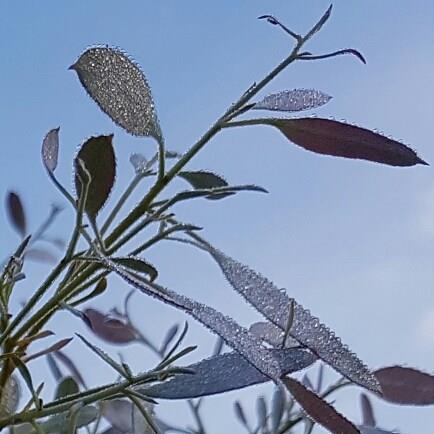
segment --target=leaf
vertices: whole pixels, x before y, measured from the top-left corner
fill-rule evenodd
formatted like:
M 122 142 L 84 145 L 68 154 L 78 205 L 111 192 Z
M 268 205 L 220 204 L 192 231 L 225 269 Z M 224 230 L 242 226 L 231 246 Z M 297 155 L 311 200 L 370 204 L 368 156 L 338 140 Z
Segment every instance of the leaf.
M 376 426 L 376 422 L 373 409 L 371 402 L 369 398 L 366 394 L 362 393 L 360 397 L 361 404 L 362 416 L 363 425 L 366 426 L 370 427 L 374 427 Z
M 250 325 L 249 331 L 259 338 L 275 348 L 281 348 L 283 340 L 285 336 L 285 332 L 280 329 L 280 328 L 269 322 L 258 322 Z M 288 337 L 285 341 L 285 348 L 298 347 L 300 344 L 294 338 Z
M 20 389 L 19 384 L 15 376 L 13 375 L 8 378 L 8 379 L 5 385 L 2 390 L 0 401 L 0 417 L 3 418 L 8 416 L 13 413 L 17 410 L 20 397 Z
M 79 392 L 79 387 L 76 381 L 71 377 L 66 377 L 58 384 L 56 390 L 55 394 L 55 398 L 56 400 Z
M 102 294 L 106 290 L 107 286 L 107 279 L 103 276 L 97 283 L 94 289 L 88 294 L 70 303 L 70 306 L 74 307 L 79 305 Z
M 32 396 L 32 398 L 36 408 L 38 409 L 42 406 L 41 401 L 38 396 L 34 388 L 32 378 L 30 372 L 26 366 L 20 358 L 12 355 L 12 359 L 14 364 L 19 371 L 30 392 Z
M 113 135 L 105 136 L 92 137 L 85 142 L 80 149 L 75 159 L 75 185 L 78 198 L 82 191 L 82 187 L 79 175 L 78 160 L 82 160 L 91 177 L 86 203 L 85 210 L 90 217 L 95 218 L 98 213 L 107 201 L 114 184 L 116 173 L 116 161 L 112 141 Z
M 42 423 L 41 427 L 44 433 L 49 434 L 56 434 L 60 432 L 64 432 L 70 421 L 70 412 L 65 412 L 51 417 L 47 420 Z M 97 419 L 98 415 L 98 410 L 94 406 L 88 405 L 78 410 L 78 413 L 76 419 L 76 428 L 80 428 L 84 427 L 88 425 Z
M 56 128 L 49 131 L 45 137 L 43 141 L 42 147 L 42 151 L 41 151 L 43 163 L 46 169 L 50 172 L 54 172 L 56 168 L 58 163 L 59 141 L 59 132 L 60 128 Z
M 218 175 L 212 172 L 204 171 L 182 171 L 177 175 L 182 178 L 190 184 L 194 189 L 199 190 L 211 189 L 225 187 L 229 185 L 225 179 Z M 222 193 L 216 196 L 207 196 L 207 199 L 220 199 L 234 194 L 232 191 L 227 193 Z
M 340 414 L 330 405 L 325 401 L 314 393 L 305 388 L 303 385 L 294 379 L 285 376 L 282 380 L 288 390 L 294 398 L 312 419 L 334 434 L 360 434 L 360 431 L 349 421 Z
M 30 361 L 35 359 L 53 352 L 58 351 L 63 348 L 67 345 L 72 341 L 72 338 L 67 338 L 59 341 L 47 348 L 43 350 L 25 357 L 23 359 L 26 363 Z
M 35 262 L 54 264 L 58 261 L 57 260 L 56 256 L 46 249 L 45 248 L 31 247 L 26 252 L 25 256 L 29 259 Z
M 294 306 L 294 319 L 289 334 L 299 342 L 308 348 L 336 370 L 355 383 L 374 391 L 380 391 L 380 386 L 376 378 L 357 356 L 349 350 L 333 332 L 299 304 L 288 297 L 285 291 L 278 288 L 269 280 L 253 270 L 208 245 L 207 248 L 220 267 L 224 275 L 235 291 L 241 295 L 266 318 L 282 330 L 286 330 L 288 313 L 292 302 Z
M 81 83 L 89 95 L 113 121 L 132 135 L 141 136 L 151 136 L 161 140 L 161 131 L 155 111 L 154 104 L 150 88 L 144 75 L 136 63 L 131 60 L 127 54 L 116 48 L 98 46 L 87 49 L 70 68 L 76 72 Z
M 140 174 L 144 174 L 148 169 L 148 162 L 145 156 L 139 153 L 134 153 L 130 155 L 130 159 L 129 160 L 134 169 L 136 174 L 138 175 Z
M 312 89 L 294 89 L 292 90 L 288 90 L 266 96 L 263 100 L 256 103 L 251 109 L 279 111 L 296 112 L 320 107 L 330 101 L 332 97 L 320 91 Z
M 300 118 L 298 119 L 267 119 L 262 122 L 277 127 L 290 141 L 310 151 L 321 154 L 356 159 L 361 159 L 393 166 L 412 166 L 417 164 L 428 165 L 425 161 L 418 157 L 415 151 L 401 143 L 367 129 L 362 128 L 328 119 L 314 118 Z
M 158 277 L 158 272 L 156 268 L 152 265 L 141 258 L 130 256 L 132 257 L 127 257 L 111 258 L 114 262 L 126 268 L 136 272 L 141 273 L 148 275 L 150 280 L 153 281 Z
M 23 237 L 26 235 L 27 230 L 26 217 L 24 207 L 20 197 L 16 192 L 11 191 L 7 193 L 6 208 L 7 212 L 10 222 L 16 231 Z
M 132 433 L 132 415 L 133 405 L 131 402 L 124 399 L 111 399 L 113 400 L 102 402 L 102 414 L 105 419 L 110 423 L 112 427 L 120 432 L 125 433 Z
M 169 328 L 162 343 L 160 348 L 160 352 L 161 354 L 165 354 L 168 347 L 177 334 L 179 328 L 178 324 L 174 324 L 173 326 Z
M 137 333 L 133 327 L 117 319 L 108 316 L 95 309 L 89 308 L 84 310 L 84 313 L 89 320 L 91 329 L 97 336 L 107 342 L 114 344 L 127 344 L 137 340 Z
M 257 398 L 256 405 L 256 411 L 258 419 L 258 424 L 261 428 L 265 428 L 265 432 L 266 431 L 267 419 L 267 409 L 265 399 L 262 395 Z
M 80 384 L 82 384 L 85 388 L 86 386 L 85 382 L 80 372 L 73 361 L 64 353 L 61 351 L 57 351 L 51 354 L 56 358 L 62 363 L 63 363 L 70 372 L 75 380 Z
M 234 402 L 234 411 L 236 416 L 240 422 L 243 426 L 248 427 L 248 423 L 242 406 L 240 402 L 238 400 Z
M 381 385 L 382 393 L 381 397 L 387 401 L 397 404 L 425 406 L 434 404 L 434 376 L 420 371 L 413 368 L 408 368 L 400 366 L 393 366 L 380 369 L 374 372 Z
M 50 369 L 56 381 L 58 382 L 62 379 L 63 375 L 54 358 L 53 355 L 49 354 L 48 353 L 46 358 Z
M 163 399 L 187 399 L 227 392 L 270 381 L 269 377 L 262 373 L 246 360 L 243 356 L 236 352 L 231 352 L 209 358 L 185 367 L 194 371 L 194 375 L 181 374 L 176 376 L 168 381 L 145 388 L 140 388 L 137 390 L 148 396 Z M 278 361 L 283 375 L 303 369 L 311 365 L 317 358 L 305 349 L 277 349 L 270 351 Z
M 271 433 L 273 434 L 277 433 L 284 413 L 286 403 L 285 394 L 284 388 L 280 385 L 276 386 L 272 397 L 271 410 L 271 416 L 270 414 L 271 422 Z

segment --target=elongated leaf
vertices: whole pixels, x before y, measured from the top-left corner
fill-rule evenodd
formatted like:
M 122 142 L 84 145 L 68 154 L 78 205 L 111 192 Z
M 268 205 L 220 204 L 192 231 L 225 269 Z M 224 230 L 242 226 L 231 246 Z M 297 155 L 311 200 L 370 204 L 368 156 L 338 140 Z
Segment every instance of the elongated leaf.
M 27 356 L 23 359 L 26 363 L 30 361 L 53 352 L 58 351 L 65 347 L 67 345 L 72 341 L 72 338 L 67 338 L 59 341 L 47 348 L 36 353 L 30 354 L 32 355 Z
M 54 172 L 56 168 L 58 163 L 59 143 L 59 128 L 56 128 L 49 131 L 45 137 L 43 141 L 41 153 L 44 166 L 50 172 Z
M 23 237 L 26 235 L 27 229 L 26 217 L 24 207 L 20 197 L 16 192 L 10 191 L 7 195 L 6 206 L 7 214 L 11 224 L 18 233 Z
M 130 256 L 132 257 L 127 257 L 111 258 L 114 262 L 126 268 L 136 272 L 148 275 L 150 280 L 153 281 L 158 277 L 158 272 L 156 268 L 152 265 L 141 258 Z
M 285 332 L 280 328 L 269 322 L 258 322 L 251 325 L 249 329 L 254 335 L 276 348 L 281 348 L 282 346 L 285 335 Z M 294 338 L 289 337 L 285 339 L 285 348 L 297 347 L 301 344 Z
M 78 383 L 83 385 L 85 388 L 86 386 L 85 382 L 80 372 L 73 361 L 64 352 L 60 351 L 55 352 L 51 354 L 60 361 L 70 372 L 72 376 Z
M 332 97 L 320 91 L 312 89 L 294 89 L 292 90 L 288 90 L 266 96 L 262 101 L 256 103 L 252 108 L 262 110 L 280 111 L 295 112 L 312 109 L 323 105 L 330 101 Z
M 47 354 L 47 362 L 49 366 L 49 368 L 55 379 L 58 382 L 62 379 L 63 375 L 52 354 Z
M 97 283 L 92 291 L 88 294 L 70 303 L 70 305 L 74 307 L 79 305 L 104 293 L 107 288 L 107 279 L 103 276 Z
M 76 381 L 71 377 L 66 377 L 58 384 L 56 390 L 55 395 L 55 399 L 59 399 L 79 392 L 79 387 Z
M 314 393 L 305 388 L 303 385 L 294 379 L 287 377 L 283 378 L 283 382 L 291 394 L 294 398 L 311 418 L 334 434 L 360 434 L 360 431 L 349 421 L 340 414 L 330 405 Z
M 243 388 L 270 381 L 270 378 L 259 371 L 242 356 L 235 352 L 231 352 L 209 358 L 185 367 L 194 371 L 195 375 L 178 375 L 169 381 L 146 388 L 138 388 L 142 393 L 151 397 L 165 399 L 185 399 L 211 395 Z M 303 349 L 278 349 L 270 351 L 277 360 L 281 368 L 282 374 L 295 372 L 310 366 L 317 358 L 308 351 Z
M 411 166 L 419 164 L 428 165 L 425 161 L 420 158 L 413 149 L 399 142 L 367 129 L 329 119 L 315 118 L 283 119 L 276 119 L 267 118 L 239 122 L 235 125 L 270 125 L 279 129 L 289 140 L 303 148 L 316 153 L 353 159 L 361 159 L 393 166 Z
M 277 433 L 284 413 L 286 401 L 285 396 L 285 392 L 283 386 L 280 385 L 276 387 L 272 397 L 271 410 L 271 416 L 270 414 L 271 422 L 271 433 L 273 434 Z
M 40 408 L 41 406 L 41 401 L 38 396 L 33 385 L 33 381 L 30 372 L 26 366 L 20 358 L 15 356 L 16 357 L 12 357 L 14 363 L 21 375 L 21 376 L 26 384 L 32 396 L 32 398 L 36 408 Z
M 179 328 L 178 324 L 175 324 L 171 327 L 170 327 L 165 336 L 161 345 L 160 350 L 161 354 L 165 354 L 168 347 L 172 341 L 175 337 L 179 329 Z
M 206 171 L 182 171 L 177 175 L 186 181 L 195 189 L 208 189 L 228 186 L 229 185 L 225 179 L 219 175 L 212 172 Z
M 361 404 L 362 416 L 363 425 L 366 426 L 370 427 L 374 427 L 376 426 L 376 422 L 373 409 L 371 402 L 369 398 L 366 394 L 362 393 L 360 397 Z
M 151 286 L 139 280 L 122 268 L 108 259 L 101 257 L 101 261 L 115 273 L 128 283 L 133 286 L 139 289 L 144 293 L 158 299 L 163 302 L 179 309 L 190 315 L 210 330 L 223 338 L 227 344 L 237 351 L 242 355 L 259 370 L 275 381 L 278 382 L 281 375 L 280 368 L 277 361 L 269 350 L 262 346 L 262 342 L 231 318 L 206 305 L 197 302 L 168 289 L 159 286 L 154 283 Z
M 130 401 L 123 399 L 114 399 L 109 401 L 104 402 L 102 406 L 102 412 L 103 416 L 111 425 L 115 429 L 122 433 L 132 433 L 132 417 L 133 405 Z
M 91 180 L 88 193 L 85 209 L 87 213 L 90 217 L 95 218 L 98 213 L 107 201 L 114 184 L 116 173 L 116 161 L 112 141 L 113 135 L 103 136 L 93 137 L 89 139 L 83 144 L 78 153 L 75 160 L 75 185 L 78 197 L 81 195 L 82 187 L 80 180 L 77 163 L 78 159 L 82 160 L 91 176 Z
M 265 399 L 262 395 L 257 398 L 256 405 L 256 410 L 258 421 L 258 425 L 262 428 L 264 428 L 266 432 L 267 431 L 266 427 L 267 423 L 267 408 L 266 404 Z
M 299 304 L 288 297 L 285 291 L 278 288 L 269 280 L 253 270 L 208 245 L 210 254 L 215 259 L 229 283 L 239 293 L 266 318 L 282 330 L 286 330 L 288 313 L 292 302 L 294 307 L 294 317 L 292 326 L 289 333 L 292 337 L 315 353 L 324 361 L 353 382 L 374 391 L 381 391 L 380 386 L 376 378 L 354 353 L 349 350 L 333 332 Z
M 393 366 L 380 369 L 374 372 L 381 385 L 383 393 L 382 398 L 390 402 L 398 404 L 423 406 L 428 405 L 434 405 L 434 376 L 420 371 L 413 368 L 409 368 L 400 366 Z
M 57 258 L 53 253 L 48 250 L 44 248 L 34 247 L 30 247 L 26 252 L 26 258 L 36 262 L 51 264 L 55 264 L 57 262 Z
M 127 344 L 137 340 L 137 333 L 133 327 L 117 319 L 108 316 L 95 309 L 88 308 L 83 312 L 89 320 L 92 331 L 100 338 L 112 344 Z
M 66 427 L 68 427 L 70 420 L 70 412 L 66 412 L 51 417 L 40 425 L 44 433 L 49 434 L 56 434 L 60 432 L 64 432 Z M 98 415 L 98 410 L 94 406 L 88 405 L 78 410 L 78 413 L 76 419 L 76 428 L 80 428 L 84 427 L 88 425 L 97 419 Z
M 234 404 L 234 411 L 236 416 L 240 422 L 243 426 L 248 427 L 248 423 L 242 406 L 240 402 L 239 401 L 235 401 Z
M 143 136 L 152 136 L 156 138 L 161 138 L 161 133 L 150 88 L 144 75 L 136 63 L 131 60 L 127 54 L 116 48 L 99 46 L 87 49 L 70 68 L 76 71 L 81 83 L 89 95 L 113 121 L 132 135 Z
M 134 153 L 130 155 L 130 159 L 129 160 L 135 171 L 137 175 L 145 173 L 148 168 L 148 161 L 145 156 L 139 153 Z

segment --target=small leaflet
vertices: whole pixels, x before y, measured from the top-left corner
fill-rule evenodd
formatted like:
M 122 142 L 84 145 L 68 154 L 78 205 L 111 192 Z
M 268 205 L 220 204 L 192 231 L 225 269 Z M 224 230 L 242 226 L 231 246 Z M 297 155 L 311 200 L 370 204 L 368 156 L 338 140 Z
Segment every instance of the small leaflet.
M 294 89 L 292 90 L 287 90 L 266 96 L 263 100 L 258 102 L 252 107 L 253 109 L 277 111 L 296 112 L 317 108 L 329 102 L 333 97 L 315 89 Z
M 113 121 L 132 135 L 141 136 L 151 136 L 161 141 L 161 132 L 155 109 L 151 91 L 145 76 L 136 63 L 132 61 L 128 55 L 119 49 L 106 46 L 96 46 L 86 50 L 70 68 L 76 72 L 81 83 L 89 95 Z
M 333 332 L 299 304 L 294 301 L 294 319 L 289 334 L 320 357 L 324 361 L 353 382 L 376 392 L 381 392 L 381 387 L 376 378 L 357 356 L 349 350 Z M 266 318 L 281 329 L 285 330 L 291 300 L 283 289 L 279 289 L 270 281 L 258 273 L 208 245 L 209 251 L 219 265 L 226 278 L 233 288 L 239 293 Z
M 58 163 L 59 141 L 59 128 L 56 128 L 49 131 L 45 137 L 43 141 L 41 153 L 43 162 L 46 169 L 50 172 L 54 172 L 56 168 Z
M 150 397 L 162 399 L 185 399 L 211 395 L 247 387 L 269 381 L 271 379 L 262 373 L 237 352 L 231 352 L 211 357 L 186 367 L 194 371 L 195 375 L 187 374 L 181 374 L 168 381 L 145 388 L 138 389 L 138 391 Z M 282 374 L 287 374 L 301 370 L 315 362 L 316 358 L 310 351 L 303 349 L 274 349 L 270 351 L 281 367 Z

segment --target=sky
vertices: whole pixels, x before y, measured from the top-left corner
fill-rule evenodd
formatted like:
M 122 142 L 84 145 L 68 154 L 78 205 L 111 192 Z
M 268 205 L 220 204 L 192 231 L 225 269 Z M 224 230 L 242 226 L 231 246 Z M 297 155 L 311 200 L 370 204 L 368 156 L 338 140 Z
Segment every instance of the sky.
M 207 169 L 223 175 L 234 184 L 254 183 L 269 189 L 269 195 L 246 193 L 220 201 L 196 201 L 175 208 L 180 219 L 205 227 L 202 234 L 221 250 L 264 274 L 325 322 L 372 368 L 400 364 L 434 372 L 434 179 L 431 167 L 395 168 L 316 155 L 291 145 L 277 132 L 264 126 L 226 130 L 213 139 L 187 167 L 192 170 Z M 117 198 L 134 173 L 127 160 L 133 151 L 152 156 L 156 144 L 150 139 L 133 138 L 114 125 L 85 94 L 75 74 L 67 69 L 85 48 L 97 43 L 121 47 L 140 64 L 150 83 L 168 148 L 183 153 L 254 81 L 258 81 L 289 53 L 293 41 L 277 28 L 255 18 L 271 13 L 292 29 L 303 34 L 330 5 L 326 0 L 218 1 L 119 1 L 63 2 L 48 0 L 41 2 L 0 2 L 1 93 L 0 120 L 4 168 L 0 173 L 0 196 L 12 189 L 20 193 L 28 212 L 30 231 L 44 219 L 52 202 L 66 205 L 51 234 L 68 240 L 73 225 L 74 214 L 50 183 L 39 158 L 42 139 L 50 129 L 60 126 L 61 144 L 58 178 L 72 190 L 72 160 L 80 144 L 91 135 L 114 133 L 118 164 L 117 186 L 112 197 Z M 327 105 L 311 114 L 341 120 L 383 132 L 412 146 L 424 160 L 434 163 L 433 133 L 434 3 L 430 0 L 411 2 L 400 0 L 335 0 L 332 18 L 307 48 L 318 54 L 342 48 L 358 48 L 367 59 L 367 66 L 348 56 L 319 62 L 301 62 L 285 70 L 261 93 L 261 97 L 283 89 L 314 88 L 334 96 Z M 160 269 L 160 283 L 212 306 L 248 325 L 259 318 L 230 289 L 215 265 L 202 253 L 174 243 L 163 243 L 145 257 Z M 270 384 L 207 399 L 204 408 L 209 433 L 243 432 L 233 413 L 232 402 L 239 398 L 252 418 L 257 394 L 271 395 Z M 430 434 L 434 419 L 434 408 L 412 408 L 392 406 L 373 398 L 379 426 L 390 429 L 397 428 L 404 434 Z M 137 293 L 133 310 L 141 330 L 158 342 L 172 324 L 187 319 L 181 314 Z M 82 368 L 89 385 L 112 381 L 114 374 L 76 340 L 66 350 Z M 186 343 L 200 346 L 185 362 L 193 362 L 210 354 L 216 338 L 192 322 Z M 15 310 L 32 292 L 50 268 L 37 264 L 26 267 L 27 279 L 18 286 L 14 302 Z M 359 389 L 355 389 L 335 396 L 335 406 L 354 422 L 360 423 Z M 136 371 L 151 369 L 156 358 L 137 344 L 121 349 L 126 359 Z M 91 335 L 76 318 L 62 312 L 49 324 L 59 337 L 72 336 L 76 331 Z M 117 279 L 111 279 L 108 292 L 92 304 L 105 311 L 119 304 L 129 289 Z M 1 212 L 0 253 L 5 258 L 20 241 Z M 192 422 L 184 403 L 162 403 L 157 412 L 163 419 Z M 44 361 L 32 364 L 36 383 L 50 376 Z M 144 184 L 130 203 L 132 207 L 150 185 Z M 114 356 L 120 349 L 94 340 Z M 170 191 L 187 187 L 179 180 Z M 327 380 L 337 378 L 330 369 Z

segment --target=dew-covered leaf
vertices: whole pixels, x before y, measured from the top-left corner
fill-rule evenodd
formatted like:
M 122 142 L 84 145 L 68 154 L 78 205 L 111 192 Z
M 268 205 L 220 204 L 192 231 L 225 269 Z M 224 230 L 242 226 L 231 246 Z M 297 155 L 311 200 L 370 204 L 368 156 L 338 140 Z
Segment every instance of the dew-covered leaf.
M 118 319 L 108 316 L 93 308 L 84 309 L 84 313 L 89 320 L 92 331 L 100 338 L 105 341 L 114 344 L 127 344 L 137 340 L 137 334 L 134 328 Z
M 59 399 L 79 392 L 79 387 L 76 381 L 71 377 L 65 377 L 57 386 L 55 394 L 55 399 Z
M 418 157 L 415 151 L 409 147 L 399 142 L 367 129 L 329 119 L 313 118 L 301 118 L 297 119 L 265 119 L 258 122 L 268 124 L 278 128 L 290 141 L 310 151 L 321 154 L 356 159 L 361 159 L 393 166 L 412 166 L 417 164 L 428 165 L 425 161 Z
M 26 235 L 27 229 L 26 216 L 24 208 L 22 201 L 20 197 L 17 192 L 10 191 L 7 195 L 6 204 L 6 208 L 8 217 L 10 222 L 16 231 L 23 237 Z
M 54 172 L 56 168 L 58 163 L 59 143 L 59 128 L 56 128 L 49 131 L 45 137 L 43 141 L 41 153 L 44 166 L 50 172 Z
M 158 271 L 153 265 L 141 258 L 132 256 L 130 257 L 124 257 L 112 258 L 112 261 L 132 271 L 139 273 L 148 275 L 150 280 L 153 281 L 158 277 Z
M 79 175 L 78 160 L 82 160 L 91 177 L 86 203 L 85 210 L 90 217 L 95 218 L 98 213 L 107 201 L 114 184 L 116 173 L 116 161 L 112 141 L 113 135 L 105 136 L 92 137 L 83 144 L 78 153 L 75 160 L 75 185 L 78 198 L 80 196 L 82 188 Z
M 361 406 L 362 414 L 362 421 L 364 426 L 372 427 L 376 427 L 376 422 L 373 409 L 372 404 L 369 398 L 366 394 L 362 393 L 360 397 Z
M 329 404 L 317 395 L 306 388 L 300 383 L 294 379 L 285 376 L 282 380 L 288 390 L 294 398 L 309 416 L 313 420 L 327 429 L 332 433 L 337 434 L 360 434 L 360 432 L 356 427 L 356 426 L 346 419 L 340 414 Z
M 315 353 L 319 357 L 347 378 L 355 383 L 374 391 L 380 391 L 380 386 L 376 378 L 355 354 L 351 352 L 331 330 L 323 324 L 307 310 L 288 296 L 284 290 L 278 288 L 269 280 L 253 270 L 208 245 L 209 251 L 218 264 L 229 283 L 239 293 L 266 318 L 282 330 L 286 331 L 288 311 L 293 302 L 294 316 L 293 323 L 289 332 L 292 337 Z
M 252 108 L 253 109 L 279 111 L 295 112 L 317 108 L 325 104 L 330 101 L 332 97 L 320 91 L 313 89 L 294 89 L 292 90 L 287 90 L 266 96 L 263 100 L 256 103 Z
M 269 322 L 256 322 L 250 326 L 249 330 L 256 336 L 270 345 L 276 348 L 281 348 L 285 336 L 285 332 L 280 328 L 273 324 Z M 288 337 L 285 341 L 285 348 L 296 347 L 300 345 L 298 341 L 294 338 Z
M 134 169 L 136 174 L 141 174 L 145 173 L 148 168 L 148 161 L 145 156 L 139 153 L 134 153 L 130 155 L 130 159 L 129 160 Z
M 182 374 L 178 375 L 166 382 L 149 387 L 138 389 L 144 394 L 151 397 L 166 399 L 187 399 L 216 394 L 243 388 L 270 381 L 270 378 L 262 373 L 251 364 L 241 355 L 235 352 L 231 352 L 209 358 L 185 367 L 194 371 L 195 375 Z M 303 369 L 311 365 L 317 358 L 308 351 L 303 349 L 278 349 L 270 351 L 279 364 L 283 375 Z
M 155 111 L 154 104 L 150 88 L 144 75 L 136 63 L 131 60 L 127 54 L 117 48 L 99 46 L 87 49 L 70 68 L 76 71 L 81 83 L 89 95 L 113 121 L 132 135 L 141 136 L 152 136 L 160 140 L 161 134 L 159 123 Z
M 413 368 L 398 366 L 392 366 L 376 370 L 375 374 L 381 386 L 383 393 L 382 398 L 390 402 L 397 404 L 424 406 L 434 404 L 434 376 L 420 371 Z

